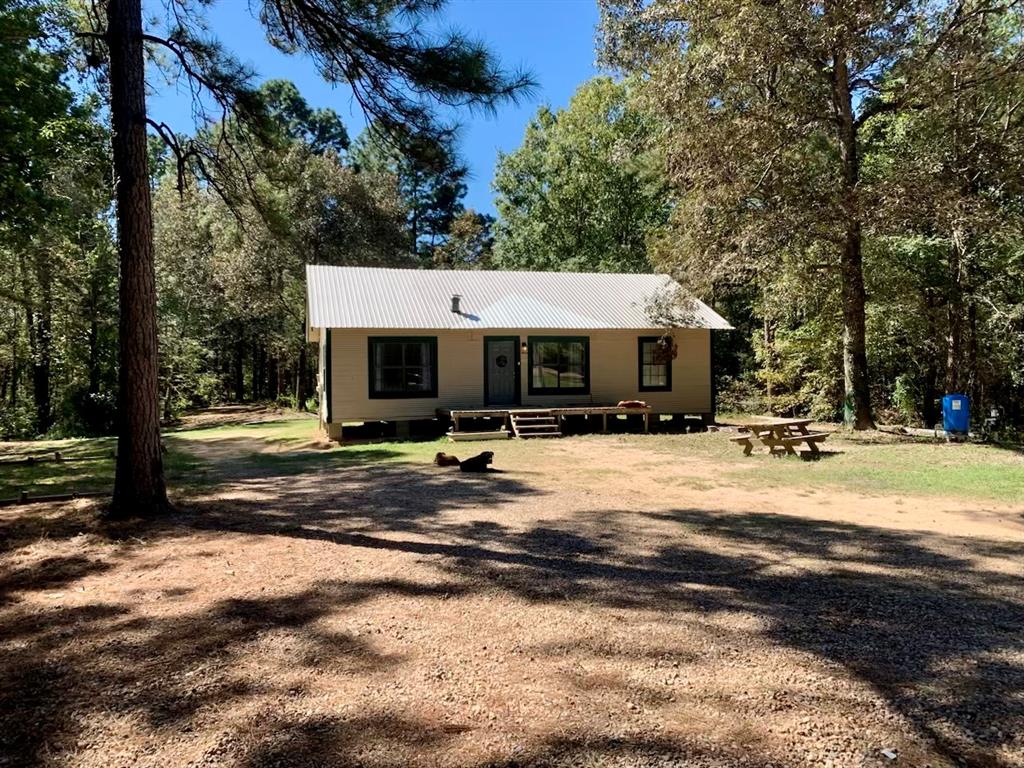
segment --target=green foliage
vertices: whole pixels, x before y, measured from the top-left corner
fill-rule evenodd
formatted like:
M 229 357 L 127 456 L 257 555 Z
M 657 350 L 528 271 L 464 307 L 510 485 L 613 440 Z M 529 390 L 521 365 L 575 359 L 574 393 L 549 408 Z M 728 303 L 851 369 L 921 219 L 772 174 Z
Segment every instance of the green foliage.
M 47 432 L 100 431 L 112 423 L 103 392 L 113 393 L 117 374 L 113 362 L 116 280 L 110 224 L 108 134 L 100 121 L 97 96 L 83 89 L 77 95 L 66 82 L 70 77 L 69 26 L 73 21 L 62 3 L 0 1 L 0 156 L 0 290 L 0 427 L 5 435 L 34 435 Z M 34 415 L 27 418 L 29 401 Z
M 915 376 L 920 410 L 928 423 L 936 420 L 932 400 L 941 392 L 967 392 L 976 403 L 1020 403 L 1019 351 L 1024 345 L 1024 326 L 1020 325 L 1023 276 L 1020 268 L 1024 207 L 1024 125 L 1016 105 L 1024 95 L 1024 70 L 1020 63 L 1024 13 L 1018 8 L 978 12 L 979 6 L 969 3 L 962 22 L 930 59 L 919 107 L 904 114 L 884 114 L 870 124 L 865 176 L 885 214 L 877 223 L 879 290 L 899 312 L 904 328 L 889 349 L 899 350 L 893 368 Z
M 434 266 L 441 268 L 491 268 L 494 240 L 492 233 L 494 218 L 470 209 L 463 212 L 453 220 L 445 241 L 434 250 Z
M 304 53 L 311 57 L 327 82 L 347 82 L 357 102 L 379 127 L 391 135 L 410 139 L 414 144 L 426 137 L 438 138 L 451 133 L 450 126 L 440 125 L 430 104 L 431 99 L 443 105 L 491 109 L 501 102 L 528 92 L 534 83 L 526 73 L 505 71 L 487 47 L 456 30 L 439 32 L 432 23 L 445 4 L 444 0 L 385 0 L 379 3 L 362 0 L 304 0 L 300 2 L 266 0 L 258 5 L 270 42 L 286 53 Z
M 16 401 L 13 405 L 9 402 L 5 402 L 0 410 L 0 437 L 8 439 L 36 436 L 35 423 L 35 411 L 29 401 Z
M 57 161 L 70 126 L 74 96 L 62 79 L 67 68 L 66 21 L 59 5 L 43 0 L 0 0 L 0 160 L 0 242 L 26 238 L 26 230 L 31 233 L 36 223 L 57 205 L 51 190 L 46 187 L 51 164 Z
M 892 404 L 897 413 L 897 418 L 892 420 L 896 423 L 910 424 L 916 422 L 920 418 L 919 409 L 920 398 L 916 390 L 916 381 L 912 376 L 906 373 L 901 373 L 896 377 L 892 395 Z
M 527 128 L 522 146 L 510 154 L 500 155 L 494 182 L 499 219 L 495 228 L 495 266 L 520 269 L 639 272 L 651 270 L 646 248 L 647 235 L 665 220 L 667 199 L 662 180 L 647 149 L 654 129 L 651 122 L 631 107 L 629 86 L 601 76 L 581 86 L 566 109 L 555 113 L 543 106 Z
M 349 137 L 344 125 L 333 109 L 312 109 L 301 95 L 294 84 L 285 80 L 269 80 L 260 87 L 258 93 L 264 104 L 271 121 L 287 140 L 302 142 L 312 153 L 321 154 L 327 151 L 343 152 L 349 148 Z
M 297 405 L 299 381 L 305 379 L 303 402 L 308 395 L 313 358 L 305 342 L 305 265 L 310 263 L 374 265 L 408 263 L 402 209 L 392 176 L 356 172 L 322 137 L 347 135 L 335 114 L 312 111 L 289 83 L 273 82 L 260 95 L 270 103 L 286 103 L 287 109 L 272 109 L 273 123 L 266 125 L 259 158 L 220 158 L 221 177 L 234 193 L 226 200 L 213 188 L 190 181 L 180 189 L 176 174 L 164 175 L 153 195 L 161 346 L 161 393 L 165 417 L 171 418 L 184 409 L 231 399 L 275 400 Z M 247 126 L 230 122 L 211 130 L 224 133 L 237 147 L 248 147 Z
M 311 108 L 290 82 L 273 80 L 256 87 L 256 75 L 213 38 L 206 18 L 207 2 L 176 2 L 147 8 L 145 63 L 129 58 L 112 74 L 108 44 L 133 5 L 82 4 L 74 0 L 0 0 L 0 430 L 4 435 L 98 433 L 112 429 L 118 379 L 117 316 L 159 317 L 160 389 L 164 415 L 226 397 L 289 397 L 304 404 L 309 400 L 311 359 L 304 340 L 303 268 L 306 263 L 410 263 L 408 239 L 395 176 L 385 170 L 358 175 L 344 160 L 350 137 L 333 110 Z M 530 89 L 529 76 L 505 71 L 486 48 L 455 31 L 441 34 L 426 29 L 444 3 L 400 0 L 369 4 L 356 0 L 268 1 L 252 5 L 274 44 L 287 53 L 308 56 L 330 82 L 346 82 L 376 126 L 422 162 L 431 147 L 443 147 L 452 161 L 421 226 L 431 248 L 444 242 L 448 227 L 461 210 L 465 169 L 453 159 L 452 128 L 437 116 L 457 105 L 489 109 Z M 158 313 L 140 296 L 118 291 L 108 145 L 126 134 L 108 135 L 101 95 L 91 93 L 92 80 L 78 80 L 73 66 L 91 70 L 102 86 L 151 66 L 192 96 L 197 133 L 146 119 L 151 129 L 148 158 L 156 194 Z M 148 271 L 149 200 L 140 194 L 132 206 L 139 237 L 121 240 L 124 261 Z M 454 258 L 480 259 L 488 239 L 469 228 Z M 143 370 L 126 359 L 121 371 Z
M 675 0 L 601 0 L 601 58 L 638 82 L 631 104 L 660 126 L 656 139 L 675 198 L 669 221 L 649 242 L 656 267 L 676 274 L 696 293 L 730 303 L 739 311 L 730 315 L 758 353 L 752 365 L 741 345 L 733 343 L 727 360 L 732 378 L 748 384 L 753 370 L 773 409 L 833 416 L 850 388 L 859 365 L 853 340 L 859 314 L 865 318 L 870 398 L 883 416 L 935 423 L 937 398 L 945 391 L 967 391 L 977 403 L 1007 403 L 1013 419 L 1024 420 L 1019 370 L 1023 348 L 1021 252 L 1024 204 L 1024 154 L 1021 101 L 1024 96 L 1024 9 L 1012 2 L 915 2 L 890 4 Z M 859 272 L 866 286 L 866 305 L 855 291 Z
M 458 156 L 449 138 L 422 137 L 418 138 L 407 136 L 397 140 L 379 125 L 370 125 L 357 139 L 352 149 L 352 160 L 356 169 L 372 178 L 388 178 L 397 180 L 397 189 L 406 211 L 406 233 L 409 251 L 422 262 L 428 264 L 434 260 L 437 248 L 444 244 L 454 222 L 464 211 L 462 200 L 466 193 L 467 168 Z

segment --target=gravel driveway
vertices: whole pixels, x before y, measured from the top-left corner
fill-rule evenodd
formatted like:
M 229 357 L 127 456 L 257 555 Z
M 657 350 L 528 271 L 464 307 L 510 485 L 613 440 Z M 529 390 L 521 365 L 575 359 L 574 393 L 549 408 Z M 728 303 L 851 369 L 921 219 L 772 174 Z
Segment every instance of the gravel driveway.
M 720 479 L 722 468 L 704 458 L 656 459 L 632 442 L 597 437 L 497 448 L 499 473 L 476 477 L 423 464 L 385 464 L 249 477 L 184 500 L 168 521 L 111 528 L 98 524 L 91 506 L 26 507 L 0 512 L 0 765 L 121 766 L 681 766 L 1024 766 L 1024 521 L 1020 508 L 932 498 L 872 496 L 821 490 L 771 490 Z

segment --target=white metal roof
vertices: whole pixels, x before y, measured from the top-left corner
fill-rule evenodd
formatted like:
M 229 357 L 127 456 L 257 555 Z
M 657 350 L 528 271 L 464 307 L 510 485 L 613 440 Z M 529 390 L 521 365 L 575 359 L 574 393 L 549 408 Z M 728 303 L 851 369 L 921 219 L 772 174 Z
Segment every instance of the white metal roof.
M 432 329 L 659 329 L 668 326 L 717 329 L 730 329 L 729 322 L 698 300 L 672 301 L 672 296 L 682 293 L 678 284 L 666 275 L 632 274 L 458 270 L 430 270 L 326 266 L 312 265 L 306 267 L 309 328 Z M 460 314 L 451 312 L 452 295 L 460 295 Z

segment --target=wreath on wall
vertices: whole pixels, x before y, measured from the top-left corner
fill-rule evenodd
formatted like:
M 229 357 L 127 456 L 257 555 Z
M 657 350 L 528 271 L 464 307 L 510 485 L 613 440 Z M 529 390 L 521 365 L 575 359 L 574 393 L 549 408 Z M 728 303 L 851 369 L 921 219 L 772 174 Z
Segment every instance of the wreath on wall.
M 667 333 L 659 338 L 655 346 L 654 355 L 654 361 L 659 364 L 667 363 L 675 359 L 678 354 L 678 348 L 671 334 Z

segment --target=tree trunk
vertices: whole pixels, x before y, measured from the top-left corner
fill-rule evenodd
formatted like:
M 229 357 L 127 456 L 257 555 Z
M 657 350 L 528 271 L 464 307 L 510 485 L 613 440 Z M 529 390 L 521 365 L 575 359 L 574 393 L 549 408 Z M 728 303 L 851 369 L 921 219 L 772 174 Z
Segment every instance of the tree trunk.
M 153 239 L 147 145 L 145 95 L 145 66 L 142 33 L 141 0 L 109 0 L 107 7 L 107 40 L 110 52 L 110 106 L 120 272 L 118 443 L 112 514 L 120 517 L 157 515 L 168 507 L 161 452 L 158 385 L 157 318 Z
M 964 233 L 956 228 L 952 233 L 951 243 L 949 251 L 947 277 L 947 317 L 945 394 L 963 393 L 964 383 L 964 337 L 963 326 L 965 310 L 964 299 L 965 266 Z
M 866 350 L 866 325 L 865 308 L 866 298 L 863 277 L 860 225 L 856 221 L 847 234 L 841 265 L 842 293 L 844 322 L 843 343 L 844 375 L 844 420 L 848 427 L 858 430 L 874 429 L 874 424 L 871 409 Z
M 97 279 L 94 274 L 90 286 L 88 348 L 87 370 L 88 378 L 88 394 L 93 395 L 98 395 L 100 388 L 101 367 L 99 355 L 99 288 Z
M 844 325 L 843 338 L 844 384 L 844 420 L 847 426 L 856 430 L 873 429 L 866 350 L 866 296 L 863 273 L 861 216 L 857 195 L 859 179 L 859 158 L 857 129 L 849 84 L 849 72 L 846 51 L 838 51 L 833 62 L 833 96 L 838 128 L 838 142 L 842 171 L 842 204 L 844 224 L 843 240 L 840 258 L 841 289 Z
M 252 371 L 251 382 L 251 394 L 253 402 L 257 402 L 261 399 L 262 393 L 262 386 L 263 369 L 261 349 L 258 341 L 254 340 L 252 344 L 251 355 L 251 367 Z
M 243 339 L 240 335 L 236 341 L 233 359 L 233 376 L 235 396 L 235 401 L 241 403 L 245 401 L 244 371 L 244 364 L 245 348 Z
M 20 373 L 20 364 L 18 356 L 16 337 L 12 341 L 12 369 L 10 395 L 10 407 L 13 409 L 17 407 L 17 402 L 18 388 Z
M 280 385 L 278 359 L 274 354 L 267 355 L 267 389 L 266 393 L 270 399 L 276 401 L 280 394 Z
M 33 397 L 36 413 L 36 429 L 38 433 L 45 434 L 52 425 L 52 418 L 50 388 L 50 373 L 51 369 L 49 345 L 49 329 L 42 316 L 35 319 L 37 324 L 36 333 L 36 350 L 33 356 L 32 373 Z
M 37 312 L 34 307 L 26 307 L 25 311 L 30 357 L 30 366 L 33 400 L 35 408 L 35 428 L 37 433 L 45 433 L 51 425 L 50 378 L 51 359 L 50 350 L 50 327 L 48 311 Z
M 91 395 L 98 395 L 100 387 L 100 377 L 101 373 L 99 355 L 99 333 L 98 320 L 95 315 L 91 318 L 88 339 L 88 359 L 87 363 L 88 375 L 88 393 Z
M 31 300 L 24 305 L 26 332 L 29 350 L 30 375 L 35 409 L 35 429 L 37 433 L 45 433 L 51 425 L 51 406 L 50 389 L 52 310 L 51 271 L 43 253 L 37 249 L 32 257 L 31 272 L 23 249 L 19 259 L 19 264 L 25 297 L 36 297 L 39 301 Z
M 773 338 L 772 326 L 767 316 L 763 320 L 764 365 L 766 372 L 766 387 L 767 411 L 769 415 L 774 415 L 773 402 L 773 379 L 775 371 L 774 361 Z
M 306 385 L 307 349 L 308 345 L 305 338 L 305 331 L 303 331 L 303 338 L 300 346 L 298 362 L 296 373 L 296 397 L 297 409 L 300 411 L 306 411 L 306 401 L 308 397 L 308 392 Z
M 922 391 L 921 411 L 924 427 L 929 428 L 934 426 L 938 418 L 938 412 L 936 406 L 937 390 L 940 366 L 940 362 L 932 347 L 932 342 L 937 336 L 935 317 L 936 311 L 934 298 L 931 290 L 926 288 L 924 294 L 924 305 L 926 324 L 926 334 L 928 354 L 928 362 L 924 373 Z
M 968 298 L 967 305 L 968 340 L 966 346 L 964 382 L 966 392 L 969 396 L 974 407 L 981 407 L 981 380 L 978 369 L 978 350 L 977 309 L 977 302 L 972 298 Z
M 33 393 L 36 410 L 36 426 L 39 433 L 46 433 L 52 425 L 51 387 L 52 349 L 52 267 L 49 255 L 41 249 L 36 249 L 34 256 L 34 267 L 35 277 L 39 292 L 38 308 L 30 313 L 30 339 L 33 343 L 32 356 L 33 363 L 32 370 Z

